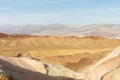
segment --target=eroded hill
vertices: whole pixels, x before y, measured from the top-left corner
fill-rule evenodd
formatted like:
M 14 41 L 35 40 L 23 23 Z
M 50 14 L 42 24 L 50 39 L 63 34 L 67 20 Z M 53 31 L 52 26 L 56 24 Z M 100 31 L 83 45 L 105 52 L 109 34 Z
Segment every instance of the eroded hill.
M 79 70 L 82 71 L 89 65 L 93 64 L 94 63 L 98 60 L 105 56 L 115 47 L 120 45 L 120 40 L 116 39 L 108 39 L 100 37 L 81 37 L 83 38 L 71 36 L 72 37 L 52 37 L 46 36 L 36 37 L 28 36 L 23 38 L 21 37 L 0 38 L 0 55 L 8 56 L 25 57 L 30 57 L 34 59 L 41 60 L 51 63 L 64 65 L 65 66 L 75 71 Z
M 33 79 L 40 80 L 120 80 L 120 75 L 119 77 L 120 71 L 119 72 L 120 66 L 120 46 L 119 46 L 115 48 L 110 52 L 110 53 L 97 61 L 95 62 L 97 63 L 92 64 L 85 69 L 86 70 L 76 72 L 69 69 L 60 65 L 51 64 L 46 62 L 33 59 L 29 58 L 24 58 L 12 57 L 8 57 L 0 56 L 0 71 L 2 71 L 0 76 L 2 75 L 6 76 L 3 78 L 0 77 L 0 79 L 4 80 L 8 79 L 6 80 L 35 80 Z M 9 74 L 7 77 L 6 73 Z M 80 70 L 80 67 L 79 68 Z

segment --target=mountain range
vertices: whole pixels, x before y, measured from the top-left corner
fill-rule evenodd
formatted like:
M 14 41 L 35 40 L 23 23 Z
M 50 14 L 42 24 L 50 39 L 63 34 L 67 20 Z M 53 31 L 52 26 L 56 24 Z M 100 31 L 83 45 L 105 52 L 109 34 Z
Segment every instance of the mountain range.
M 16 25 L 1 25 L 0 27 L 0 31 L 1 33 L 16 34 L 27 34 L 32 35 L 47 36 L 79 36 L 77 37 L 86 36 L 100 36 L 110 38 L 120 38 L 120 33 L 119 35 L 120 29 L 120 25 L 118 24 L 95 24 L 83 26 L 81 25 L 75 25 L 59 24 L 49 24 L 45 25 L 18 25 L 20 26 Z

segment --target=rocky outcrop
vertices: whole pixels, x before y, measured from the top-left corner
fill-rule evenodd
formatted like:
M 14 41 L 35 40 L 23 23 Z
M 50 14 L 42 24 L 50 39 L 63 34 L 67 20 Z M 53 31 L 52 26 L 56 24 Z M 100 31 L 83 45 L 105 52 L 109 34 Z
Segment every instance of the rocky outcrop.
M 110 60 L 111 59 L 116 57 L 120 55 L 120 46 L 116 48 L 112 51 L 113 52 L 103 58 L 96 62 L 93 66 L 83 72 L 85 72 L 89 71 L 104 63 Z
M 96 64 L 91 65 L 91 67 L 85 68 L 87 69 L 79 73 L 73 71 L 65 67 L 58 65 L 51 64 L 46 62 L 40 61 L 33 59 L 29 58 L 13 57 L 6 57 L 0 56 L 0 64 L 2 69 L 10 73 L 14 76 L 18 78 L 19 80 L 21 75 L 22 79 L 23 80 L 27 80 L 25 79 L 34 80 L 32 79 L 36 78 L 36 80 L 44 79 L 45 80 L 69 80 L 73 79 L 80 80 L 118 80 L 120 79 L 119 75 L 120 77 L 120 68 L 119 70 L 120 64 L 120 47 L 115 48 L 110 54 L 109 54 L 95 63 Z M 54 79 L 49 77 L 47 76 L 51 76 L 55 78 Z M 63 79 L 65 78 L 71 78 L 69 79 Z M 46 74 L 47 78 L 45 76 Z M 36 75 L 37 72 L 37 77 Z
M 103 78 L 103 80 L 120 80 L 120 67 L 106 74 Z
M 55 65 L 51 64 L 41 61 L 32 60 L 27 58 L 25 58 L 22 60 L 28 64 L 41 73 L 46 74 L 50 76 L 58 76 L 65 77 L 69 77 L 73 78 L 75 76 L 75 72 L 69 69 L 59 65 Z
M 83 72 L 84 74 L 85 72 L 85 80 L 103 80 L 104 76 L 114 70 L 120 66 L 120 47 L 116 47 L 118 48 L 114 49 L 112 53 L 111 53 L 107 56 L 100 60 L 91 67 Z
M 0 80 L 14 80 L 11 76 L 2 70 L 0 70 Z
M 46 76 L 50 76 L 55 77 L 55 79 L 56 80 L 67 80 L 67 79 L 63 79 L 66 78 L 71 78 L 69 79 L 68 80 L 74 79 L 72 78 L 79 78 L 77 77 L 78 75 L 80 79 L 81 78 L 82 80 L 84 76 L 85 75 L 81 73 L 77 73 L 69 69 L 59 65 L 55 65 L 51 64 L 41 61 L 34 60 L 29 58 L 21 58 L 15 57 L 17 58 L 13 57 L 5 57 L 1 56 L 0 59 L 0 65 L 2 65 L 2 69 L 3 69 L 12 74 L 12 76 L 14 76 L 19 79 L 20 79 L 19 76 L 22 76 L 22 80 L 26 80 L 26 78 L 30 80 L 33 80 L 33 77 L 34 79 L 37 74 L 38 76 L 37 75 L 38 79 L 36 77 L 36 80 L 38 80 L 42 78 L 44 78 L 45 74 Z M 54 79 L 48 79 L 46 80 L 54 80 Z M 28 76 L 32 74 L 33 74 L 33 76 Z

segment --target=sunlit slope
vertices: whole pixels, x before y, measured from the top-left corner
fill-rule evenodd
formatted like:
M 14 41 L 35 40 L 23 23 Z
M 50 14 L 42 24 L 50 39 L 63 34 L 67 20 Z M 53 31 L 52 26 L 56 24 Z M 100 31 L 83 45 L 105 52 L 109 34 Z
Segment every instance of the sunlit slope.
M 118 46 L 120 44 L 120 40 L 114 39 L 106 39 L 98 37 L 86 37 L 82 38 L 74 37 L 29 37 L 27 38 L 0 38 L 0 50 L 5 50 L 3 49 L 10 50 L 19 50 L 23 51 L 28 50 L 26 51 L 30 50 L 28 51 L 33 50 L 75 50 L 79 49 L 77 50 L 81 50 L 83 51 L 87 49 L 88 51 L 94 49 L 108 49 Z
M 16 56 L 20 55 L 22 57 L 30 57 L 36 59 L 42 60 L 48 62 L 56 64 L 61 64 L 70 68 L 75 71 L 80 68 L 82 70 L 87 66 L 93 63 L 94 63 L 101 58 L 108 54 L 114 47 L 119 46 L 120 46 L 120 40 L 116 39 L 108 39 L 100 37 L 81 37 L 83 38 L 77 37 L 53 37 L 45 36 L 43 37 L 27 37 L 21 38 L 23 37 L 11 38 L 0 38 L 0 54 L 6 56 Z
M 119 46 L 115 48 L 110 52 L 110 53 L 89 66 L 84 70 L 82 72 L 81 70 L 79 71 L 80 68 L 81 69 L 80 65 L 78 70 L 77 72 L 76 72 L 66 67 L 59 65 L 52 64 L 39 60 L 28 58 L 12 57 L 8 57 L 0 56 L 0 68 L 4 71 L 10 74 L 16 80 L 27 80 L 25 79 L 34 80 L 34 79 L 38 80 L 42 79 L 43 80 L 120 80 L 120 50 L 120 46 Z M 82 66 L 82 63 L 81 64 Z

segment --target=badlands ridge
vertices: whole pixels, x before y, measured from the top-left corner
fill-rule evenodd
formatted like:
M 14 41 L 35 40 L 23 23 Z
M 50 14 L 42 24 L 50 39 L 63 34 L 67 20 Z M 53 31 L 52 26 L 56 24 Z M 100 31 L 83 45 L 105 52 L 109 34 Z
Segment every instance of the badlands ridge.
M 76 37 L 72 36 L 66 37 L 58 37 L 40 36 L 42 37 L 37 36 L 21 35 L 14 34 L 14 36 L 12 35 L 0 35 L 0 63 L 0 78 L 3 80 L 119 80 L 120 78 L 119 76 L 120 72 L 119 65 L 120 67 L 120 46 L 120 40 L 118 39 L 110 39 L 99 37 L 92 37 L 94 36 L 88 37 Z M 7 79 L 2 79 L 2 78 L 6 78 Z

